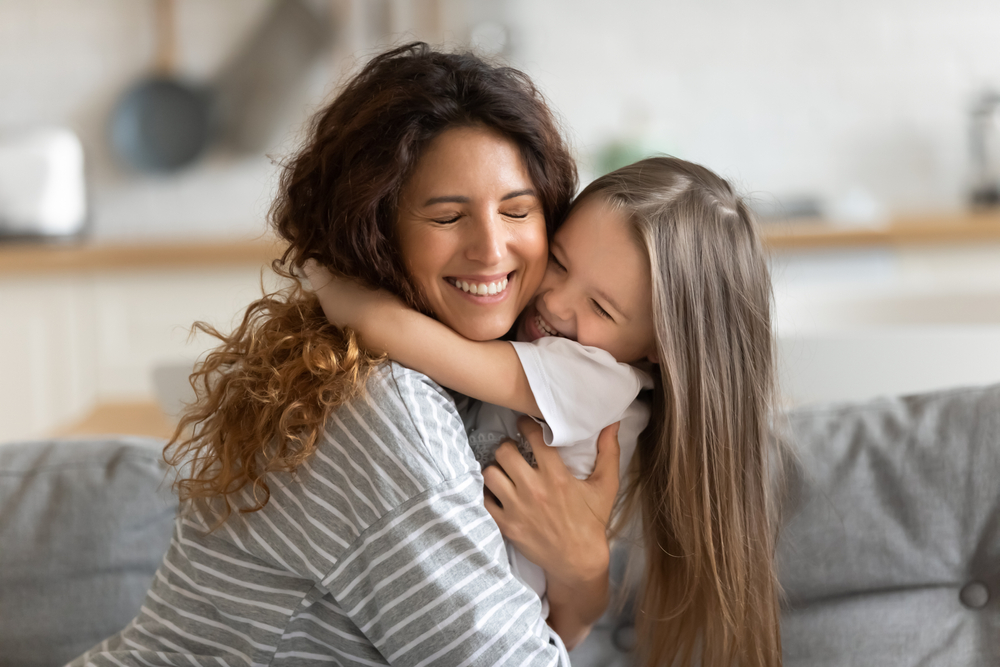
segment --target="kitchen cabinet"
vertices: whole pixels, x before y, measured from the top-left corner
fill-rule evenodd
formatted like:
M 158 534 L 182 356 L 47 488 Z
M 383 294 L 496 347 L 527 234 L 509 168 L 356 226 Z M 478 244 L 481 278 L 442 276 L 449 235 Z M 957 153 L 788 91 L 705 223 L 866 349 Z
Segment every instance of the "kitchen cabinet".
M 129 248 L 3 248 L 0 254 L 0 441 L 44 436 L 58 431 L 104 404 L 150 404 L 155 400 L 152 379 L 153 370 L 162 365 L 191 364 L 215 343 L 211 336 L 189 336 L 191 324 L 198 319 L 227 332 L 263 289 L 274 290 L 281 284 L 266 266 L 280 252 L 274 243 L 257 242 L 245 245 L 233 244 Z

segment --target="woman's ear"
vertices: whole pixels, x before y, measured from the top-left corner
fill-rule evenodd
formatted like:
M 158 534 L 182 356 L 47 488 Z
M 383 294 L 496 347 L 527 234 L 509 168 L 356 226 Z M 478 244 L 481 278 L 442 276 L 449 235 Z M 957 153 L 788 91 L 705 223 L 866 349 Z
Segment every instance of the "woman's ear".
M 660 363 L 657 351 L 655 349 L 648 354 L 646 358 L 650 362 L 654 364 L 658 364 Z

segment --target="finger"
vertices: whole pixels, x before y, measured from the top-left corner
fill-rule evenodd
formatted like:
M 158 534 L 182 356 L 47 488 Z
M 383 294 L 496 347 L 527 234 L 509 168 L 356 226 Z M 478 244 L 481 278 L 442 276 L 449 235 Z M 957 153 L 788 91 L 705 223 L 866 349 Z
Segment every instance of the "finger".
M 484 497 L 484 507 L 494 520 L 496 524 L 500 527 L 502 532 L 507 519 L 503 508 L 491 494 L 486 494 Z
M 317 291 L 328 284 L 332 280 L 332 275 L 314 259 L 308 259 L 303 263 L 302 268 L 304 273 L 309 281 L 313 291 Z
M 505 506 L 508 506 L 516 496 L 516 490 L 515 485 L 507 475 L 505 470 L 495 465 L 489 465 L 483 471 L 484 486 Z
M 594 470 L 589 479 L 599 483 L 607 479 L 614 480 L 616 485 L 620 475 L 620 446 L 618 440 L 618 434 L 620 427 L 620 421 L 603 428 L 597 440 L 597 453 Z
M 497 463 L 512 483 L 515 488 L 524 484 L 527 477 L 533 472 L 531 467 L 512 440 L 506 438 L 497 449 L 494 454 Z
M 587 481 L 599 489 L 601 493 L 617 493 L 620 477 L 620 448 L 618 440 L 619 422 L 604 428 L 599 435 L 597 443 L 597 453 L 594 470 Z

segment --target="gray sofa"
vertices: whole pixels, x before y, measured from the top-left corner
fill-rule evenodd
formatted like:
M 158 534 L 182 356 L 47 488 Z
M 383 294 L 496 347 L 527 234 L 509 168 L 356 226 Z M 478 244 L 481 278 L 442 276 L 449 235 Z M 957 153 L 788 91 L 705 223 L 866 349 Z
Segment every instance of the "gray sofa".
M 1000 665 L 1000 385 L 794 410 L 779 429 L 797 455 L 789 461 L 785 522 L 779 547 L 779 571 L 786 598 L 782 627 L 785 665 L 974 665 Z M 82 442 L 42 442 L 0 445 L 0 667 L 59 666 L 132 618 L 169 539 L 175 502 L 163 482 L 158 441 L 115 438 Z M 575 666 L 631 664 L 628 615 L 608 613 L 573 656 Z

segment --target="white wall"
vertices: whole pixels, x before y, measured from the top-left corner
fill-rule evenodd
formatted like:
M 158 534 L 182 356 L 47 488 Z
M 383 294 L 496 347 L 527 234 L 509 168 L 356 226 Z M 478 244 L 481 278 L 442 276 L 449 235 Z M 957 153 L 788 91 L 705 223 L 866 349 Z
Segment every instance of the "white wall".
M 155 50 L 155 5 L 153 0 L 0 0 L 0 134 L 38 126 L 61 125 L 71 127 L 80 137 L 85 149 L 93 236 L 97 238 L 257 236 L 265 229 L 264 219 L 273 194 L 277 170 L 272 158 L 280 159 L 294 149 L 309 115 L 331 94 L 343 74 L 355 67 L 386 33 L 398 33 L 413 25 L 417 33 L 432 29 L 440 36 L 451 36 L 449 22 L 428 27 L 422 10 L 439 3 L 447 17 L 464 16 L 459 0 L 309 0 L 323 20 L 329 21 L 334 40 L 328 54 L 320 55 L 294 99 L 288 101 L 286 121 L 275 132 L 266 155 L 235 155 L 216 148 L 191 168 L 171 175 L 145 175 L 121 163 L 109 148 L 108 125 L 114 105 L 127 88 L 152 70 Z M 249 38 L 273 3 L 269 0 L 176 0 L 177 75 L 209 85 Z
M 952 208 L 962 205 L 967 174 L 966 110 L 972 95 L 985 87 L 1000 87 L 1000 3 L 983 0 L 844 0 L 840 2 L 789 0 L 495 0 L 440 0 L 454 29 L 443 34 L 452 44 L 461 40 L 461 21 L 504 17 L 512 32 L 510 59 L 538 82 L 564 119 L 587 178 L 593 175 L 593 154 L 611 140 L 630 139 L 646 148 L 665 151 L 708 164 L 750 190 L 783 197 L 810 194 L 832 199 L 860 186 L 894 212 Z M 79 132 L 86 151 L 95 237 L 253 235 L 262 229 L 276 170 L 265 156 L 239 158 L 216 153 L 188 171 L 164 178 L 131 173 L 116 162 L 105 140 L 108 117 L 119 94 L 150 67 L 154 48 L 152 0 L 0 0 L 0 132 L 34 125 L 65 124 Z M 180 71 L 194 79 L 209 80 L 238 47 L 269 5 L 268 0 L 178 0 Z M 318 63 L 299 105 L 273 143 L 275 156 L 289 149 L 310 109 L 322 100 L 351 61 L 339 51 Z M 368 53 L 380 35 L 369 25 L 339 45 Z M 378 0 L 415 21 L 432 0 Z M 374 0 L 316 0 L 318 5 L 347 6 L 370 14 Z M 396 19 L 387 29 L 406 27 Z
M 153 3 L 133 0 L 0 0 L 0 131 L 13 131 L 37 125 L 67 125 L 79 134 L 85 150 L 93 232 L 100 237 L 199 235 L 217 236 L 232 233 L 252 233 L 261 227 L 272 169 L 264 157 L 246 159 L 211 158 L 188 171 L 170 177 L 150 177 L 133 172 L 117 162 L 108 145 L 107 130 L 110 114 L 120 94 L 151 69 L 154 55 Z M 208 2 L 178 2 L 178 74 L 197 80 L 206 80 L 215 73 L 266 8 L 266 0 L 212 0 Z
M 891 212 L 954 208 L 963 204 L 968 170 L 966 112 L 971 98 L 984 87 L 1000 88 L 1000 3 L 983 0 L 846 0 L 835 2 L 789 0 L 635 0 L 610 3 L 599 0 L 511 0 L 517 63 L 537 80 L 570 126 L 581 155 L 589 154 L 611 139 L 633 135 L 655 148 L 703 163 L 735 179 L 746 189 L 782 196 L 811 194 L 835 200 L 854 188 L 864 188 Z

